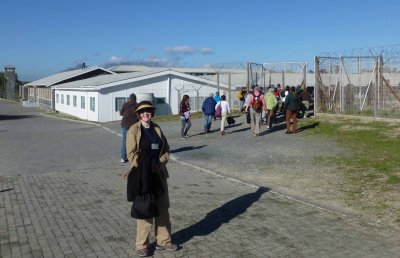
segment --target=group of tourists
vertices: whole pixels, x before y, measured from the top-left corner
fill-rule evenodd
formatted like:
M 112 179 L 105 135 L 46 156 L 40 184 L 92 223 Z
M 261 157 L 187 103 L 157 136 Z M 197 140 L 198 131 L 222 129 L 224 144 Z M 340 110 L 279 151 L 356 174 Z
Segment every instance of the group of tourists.
M 219 96 L 219 92 L 215 92 L 215 97 L 212 92 L 204 101 L 202 105 L 202 110 L 204 118 L 204 132 L 209 133 L 211 132 L 211 125 L 213 120 L 220 119 L 220 134 L 225 136 L 225 122 L 230 119 L 234 119 L 232 117 L 228 117 L 231 115 L 231 109 L 229 103 L 226 99 L 226 95 Z M 191 126 L 191 111 L 188 95 L 184 95 L 180 103 L 180 107 L 179 112 L 182 126 L 181 127 L 181 139 L 185 139 L 188 138 L 188 131 Z
M 254 136 L 259 136 L 261 124 L 267 124 L 267 129 L 272 129 L 274 120 L 276 124 L 278 112 L 285 116 L 286 126 L 286 134 L 297 133 L 297 118 L 305 116 L 305 112 L 309 109 L 312 101 L 312 98 L 309 92 L 301 87 L 287 86 L 284 90 L 279 83 L 277 86 L 271 85 L 267 88 L 265 93 L 263 88 L 256 85 L 254 86 L 247 92 L 245 87 L 237 94 L 240 111 L 244 101 L 244 110 L 246 113 L 247 119 L 247 123 L 251 125 L 251 131 Z
M 278 112 L 284 115 L 286 119 L 286 134 L 297 133 L 297 117 L 305 115 L 305 111 L 310 107 L 312 100 L 309 92 L 301 88 L 301 86 L 295 87 L 286 86 L 283 90 L 280 84 L 276 86 L 272 85 L 267 88 L 265 93 L 263 88 L 256 85 L 252 87 L 248 92 L 245 86 L 236 94 L 239 101 L 239 110 L 246 113 L 246 119 L 251 128 L 251 135 L 260 136 L 261 124 L 267 124 L 267 129 L 272 129 L 274 120 L 276 124 Z M 219 96 L 219 92 L 212 93 L 205 99 L 202 105 L 202 109 L 204 120 L 204 132 L 211 133 L 211 125 L 213 120 L 220 119 L 220 134 L 225 136 L 225 125 L 226 121 L 232 119 L 231 114 L 231 109 L 225 95 Z M 180 105 L 180 115 L 182 123 L 181 132 L 181 139 L 185 139 L 189 136 L 186 134 L 191 126 L 189 95 L 184 95 Z

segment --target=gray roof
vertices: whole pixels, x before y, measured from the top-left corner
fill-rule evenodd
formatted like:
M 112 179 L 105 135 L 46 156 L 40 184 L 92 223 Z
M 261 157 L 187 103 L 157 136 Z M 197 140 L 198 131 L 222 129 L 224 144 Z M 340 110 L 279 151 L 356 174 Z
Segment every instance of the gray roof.
M 103 75 L 90 78 L 52 86 L 52 89 L 61 89 L 84 90 L 99 90 L 105 88 L 111 87 L 119 84 L 119 82 L 122 84 L 156 77 L 161 76 L 169 75 L 173 75 L 191 80 L 200 84 L 214 85 L 215 86 L 217 85 L 215 81 L 208 80 L 203 78 L 197 77 L 171 70 L 162 70 L 164 71 L 138 72 L 129 73 L 115 74 Z M 228 87 L 227 85 L 220 83 L 220 87 Z
M 68 79 L 88 73 L 98 69 L 102 70 L 111 74 L 115 73 L 111 71 L 101 67 L 90 67 L 86 69 L 79 69 L 63 72 L 58 73 L 38 80 L 26 84 L 23 86 L 43 86 L 48 87 L 56 84 Z
M 242 69 L 234 69 L 230 68 L 228 69 L 218 68 L 218 69 L 210 67 L 206 68 L 196 67 L 175 67 L 171 68 L 165 67 L 150 67 L 142 65 L 118 65 L 110 68 L 108 69 L 117 73 L 132 72 L 142 72 L 159 71 L 163 71 L 167 69 L 171 69 L 175 71 L 190 74 L 209 74 L 207 75 L 216 74 L 219 70 L 220 72 L 241 73 L 247 73 L 246 66 Z

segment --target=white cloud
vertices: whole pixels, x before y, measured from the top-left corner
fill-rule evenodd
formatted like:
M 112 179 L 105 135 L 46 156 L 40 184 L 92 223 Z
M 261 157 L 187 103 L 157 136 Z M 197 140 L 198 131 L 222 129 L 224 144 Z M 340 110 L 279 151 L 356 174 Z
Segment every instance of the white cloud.
M 206 55 L 213 54 L 214 52 L 212 49 L 208 48 L 194 48 L 187 46 L 176 46 L 174 47 L 165 47 L 165 52 L 169 54 L 176 55 L 191 55 L 199 53 L 200 54 Z
M 156 56 L 152 56 L 145 58 L 143 61 L 143 63 L 152 63 L 157 65 L 158 66 L 167 66 L 165 67 L 176 65 L 179 58 L 175 59 L 170 59 L 160 58 Z
M 181 54 L 186 55 L 193 54 L 196 50 L 190 47 L 186 46 L 176 46 L 174 47 L 167 47 L 165 48 L 165 52 L 172 54 Z
M 115 64 L 124 62 L 124 58 L 116 56 L 112 56 L 108 61 L 108 63 L 115 63 Z
M 199 52 L 205 55 L 213 54 L 214 51 L 212 49 L 208 48 L 201 48 L 200 47 Z
M 147 66 L 164 67 L 173 66 L 177 64 L 180 58 L 176 57 L 168 59 L 161 58 L 156 56 L 151 56 L 141 59 L 131 60 L 116 56 L 112 56 L 103 66 L 105 67 L 109 67 L 117 65 L 143 65 Z

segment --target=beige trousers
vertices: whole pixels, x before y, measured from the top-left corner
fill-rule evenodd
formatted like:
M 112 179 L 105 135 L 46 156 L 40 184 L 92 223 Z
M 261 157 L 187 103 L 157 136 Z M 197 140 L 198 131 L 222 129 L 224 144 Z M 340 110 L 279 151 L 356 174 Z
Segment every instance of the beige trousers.
M 251 125 L 251 129 L 252 133 L 257 134 L 257 135 L 260 134 L 260 129 L 261 117 L 261 113 L 258 113 L 251 108 L 250 109 Z
M 161 181 L 163 186 L 164 192 L 157 201 L 157 207 L 159 212 L 159 216 L 154 218 L 146 219 L 137 219 L 136 245 L 136 249 L 140 250 L 148 247 L 149 243 L 149 239 L 151 230 L 154 223 L 154 229 L 157 245 L 163 246 L 171 242 L 171 225 L 169 213 L 168 209 L 169 207 L 169 202 L 168 187 L 166 178 L 162 178 Z
M 227 118 L 227 112 L 222 112 L 221 122 L 220 131 L 224 131 L 225 126 L 225 122 Z
M 136 249 L 139 250 L 147 248 L 149 244 L 149 239 L 151 230 L 154 223 L 154 229 L 156 240 L 158 245 L 163 246 L 171 242 L 171 224 L 168 209 L 159 209 L 160 216 L 154 218 L 148 219 L 137 219 L 137 224 L 136 245 Z

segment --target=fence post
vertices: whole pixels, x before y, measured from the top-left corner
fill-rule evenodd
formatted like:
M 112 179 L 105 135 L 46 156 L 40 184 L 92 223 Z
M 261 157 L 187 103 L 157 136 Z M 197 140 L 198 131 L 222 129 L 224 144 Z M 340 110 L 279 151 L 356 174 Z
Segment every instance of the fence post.
M 342 114 L 344 110 L 344 87 L 343 78 L 344 62 L 344 58 L 342 57 L 340 57 L 340 80 L 339 89 L 340 95 L 339 99 L 340 103 L 340 108 L 339 110 Z
M 314 89 L 314 115 L 315 117 L 318 110 L 318 106 L 319 84 L 319 57 L 315 56 L 314 59 L 314 73 L 315 79 L 314 77 L 315 82 Z
M 198 113 L 199 109 L 199 90 L 196 90 L 196 110 Z
M 250 62 L 247 62 L 247 93 L 250 89 Z
M 282 83 L 284 87 L 286 87 L 285 78 L 285 71 L 286 67 L 285 63 L 283 63 L 282 78 Z
M 381 66 L 380 57 L 375 59 L 376 65 L 375 64 L 376 69 L 374 91 L 373 89 L 374 95 L 374 117 L 376 120 L 377 115 L 378 101 L 378 87 L 380 76 L 381 70 Z
M 228 102 L 231 107 L 233 106 L 233 102 L 231 96 L 231 72 L 229 72 L 228 75 L 228 99 L 229 101 Z
M 219 77 L 220 79 L 220 74 L 218 71 L 217 76 L 217 90 L 219 94 L 220 92 L 220 82 Z

